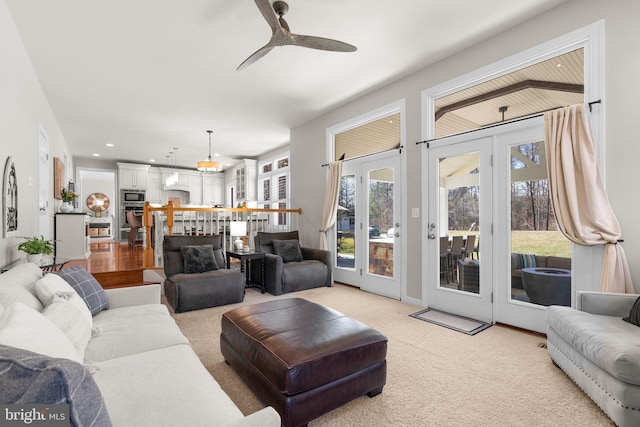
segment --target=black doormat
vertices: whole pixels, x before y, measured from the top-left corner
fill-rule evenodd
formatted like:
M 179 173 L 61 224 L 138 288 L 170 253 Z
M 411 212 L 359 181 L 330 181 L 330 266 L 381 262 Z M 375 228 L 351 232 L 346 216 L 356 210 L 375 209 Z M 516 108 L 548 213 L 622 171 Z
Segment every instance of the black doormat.
M 448 313 L 433 309 L 426 309 L 409 315 L 411 317 L 451 329 L 469 335 L 474 335 L 490 327 L 491 325 L 480 321 Z

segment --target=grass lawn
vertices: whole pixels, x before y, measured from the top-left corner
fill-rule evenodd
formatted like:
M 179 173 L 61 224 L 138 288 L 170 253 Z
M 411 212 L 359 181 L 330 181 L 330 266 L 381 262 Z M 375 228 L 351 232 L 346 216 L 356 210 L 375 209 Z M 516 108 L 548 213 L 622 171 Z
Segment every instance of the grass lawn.
M 512 231 L 512 248 L 511 252 L 527 254 L 546 255 L 550 255 L 564 257 L 571 257 L 571 242 L 567 239 L 558 231 Z
M 571 243 L 559 231 L 512 231 L 512 248 L 510 252 L 526 254 L 532 254 L 546 256 L 550 255 L 564 257 L 571 257 Z M 341 253 L 350 254 L 354 254 L 354 240 L 352 237 L 342 238 Z M 478 234 L 478 232 L 471 232 L 460 230 L 448 230 L 449 235 L 459 235 Z

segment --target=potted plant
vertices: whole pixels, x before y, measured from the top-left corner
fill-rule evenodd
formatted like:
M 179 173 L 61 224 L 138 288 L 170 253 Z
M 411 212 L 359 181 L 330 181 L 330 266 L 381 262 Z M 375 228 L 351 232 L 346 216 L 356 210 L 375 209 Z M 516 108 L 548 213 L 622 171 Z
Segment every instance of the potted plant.
M 43 254 L 48 255 L 53 254 L 53 243 L 45 238 L 41 234 L 40 236 L 28 237 L 20 237 L 27 240 L 18 245 L 18 250 L 25 252 L 27 255 L 27 261 L 35 263 L 39 265 Z
M 71 191 L 66 188 L 61 188 L 61 196 L 63 203 L 60 208 L 60 211 L 64 213 L 68 213 L 73 211 L 73 206 L 69 203 L 75 201 L 77 197 L 77 193 Z

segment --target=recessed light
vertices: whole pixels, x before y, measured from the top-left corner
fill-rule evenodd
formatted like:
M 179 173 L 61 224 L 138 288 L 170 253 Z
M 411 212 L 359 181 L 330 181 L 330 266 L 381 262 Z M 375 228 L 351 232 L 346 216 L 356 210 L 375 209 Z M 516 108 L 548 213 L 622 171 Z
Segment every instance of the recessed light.
M 150 159 L 149 162 L 153 162 L 152 163 L 156 161 L 155 159 Z
M 114 144 L 110 143 L 109 143 L 104 144 L 108 147 L 114 147 Z
M 214 153 L 214 157 L 218 157 L 221 155 L 218 153 Z
M 93 156 L 96 157 L 100 157 L 100 154 L 96 153 L 93 153 Z

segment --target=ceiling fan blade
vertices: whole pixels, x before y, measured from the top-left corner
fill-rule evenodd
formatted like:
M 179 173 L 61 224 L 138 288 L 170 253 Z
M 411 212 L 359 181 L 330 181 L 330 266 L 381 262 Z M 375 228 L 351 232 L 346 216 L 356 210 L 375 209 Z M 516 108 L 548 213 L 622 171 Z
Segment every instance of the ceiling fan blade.
M 357 48 L 350 44 L 336 40 L 326 38 L 311 36 L 294 34 L 290 33 L 289 35 L 292 40 L 299 46 L 321 50 L 343 52 L 353 52 L 357 50 Z
M 270 43 L 259 49 L 251 55 L 237 67 L 236 71 L 239 71 L 247 67 L 257 61 L 263 57 L 273 49 L 274 45 Z
M 279 27 L 278 20 L 271 3 L 270 0 L 254 0 L 257 6 L 274 33 Z

